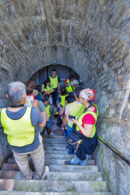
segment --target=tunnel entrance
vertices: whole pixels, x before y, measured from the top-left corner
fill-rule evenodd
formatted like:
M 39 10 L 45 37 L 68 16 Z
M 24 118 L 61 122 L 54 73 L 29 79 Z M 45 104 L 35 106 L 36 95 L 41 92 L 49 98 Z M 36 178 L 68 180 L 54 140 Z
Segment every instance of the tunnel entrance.
M 54 65 L 52 64 L 50 65 L 49 65 L 41 69 L 35 73 L 34 73 L 30 79 L 30 80 L 34 80 L 38 85 L 42 85 L 45 80 L 51 75 L 51 71 L 54 69 L 56 69 L 57 73 L 57 74 L 60 78 L 61 82 L 61 86 L 63 86 L 66 78 L 68 78 L 70 74 L 74 75 L 74 78 L 79 81 L 81 87 L 81 84 L 83 87 L 83 82 L 78 74 L 73 69 L 66 66 L 60 65 L 62 64 L 58 64 Z

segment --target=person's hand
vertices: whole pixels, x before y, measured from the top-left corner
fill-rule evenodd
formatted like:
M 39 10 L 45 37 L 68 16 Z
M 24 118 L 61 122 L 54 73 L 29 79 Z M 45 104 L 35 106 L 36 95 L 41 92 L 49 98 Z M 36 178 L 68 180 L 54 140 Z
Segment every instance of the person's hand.
M 70 119 L 70 121 L 74 124 L 78 125 L 78 121 L 75 119 Z
M 36 101 L 32 102 L 32 106 L 36 108 L 40 107 L 38 105 L 38 100 L 34 100 Z

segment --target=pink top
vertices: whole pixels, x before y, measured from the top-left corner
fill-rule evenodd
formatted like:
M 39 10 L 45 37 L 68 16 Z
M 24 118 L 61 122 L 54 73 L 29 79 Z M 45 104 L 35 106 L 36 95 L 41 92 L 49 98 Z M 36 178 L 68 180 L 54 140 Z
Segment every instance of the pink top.
M 82 122 L 82 127 L 84 127 L 84 124 L 89 124 L 93 125 L 95 123 L 95 119 L 91 114 L 87 114 L 83 117 Z M 97 113 L 96 112 L 96 106 L 93 112 Z M 80 130 L 79 133 L 82 133 Z

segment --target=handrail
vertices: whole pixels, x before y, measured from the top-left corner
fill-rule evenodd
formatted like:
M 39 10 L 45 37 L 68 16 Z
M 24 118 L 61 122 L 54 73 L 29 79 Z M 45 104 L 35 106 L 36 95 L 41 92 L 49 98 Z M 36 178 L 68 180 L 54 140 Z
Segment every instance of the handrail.
M 122 153 L 117 150 L 111 145 L 109 143 L 99 136 L 98 135 L 98 139 L 103 143 L 110 149 L 115 153 L 129 165 L 130 165 L 130 160 L 125 157 Z

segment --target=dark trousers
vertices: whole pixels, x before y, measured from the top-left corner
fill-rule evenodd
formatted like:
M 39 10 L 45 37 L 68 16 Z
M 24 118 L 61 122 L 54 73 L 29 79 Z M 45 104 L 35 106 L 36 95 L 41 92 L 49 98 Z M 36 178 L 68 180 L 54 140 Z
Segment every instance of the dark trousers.
M 93 138 L 88 138 L 78 132 L 79 131 L 74 130 L 73 131 L 72 133 L 74 133 L 79 136 L 80 139 L 82 139 L 82 142 L 79 147 L 77 151 L 76 152 L 76 156 L 81 160 L 85 160 L 86 158 L 86 154 L 92 154 L 94 151 L 97 145 L 97 135 L 95 134 Z M 72 151 L 72 148 L 74 148 L 73 146 L 69 146 L 69 147 Z M 71 133 L 70 136 L 71 138 Z
M 56 107 L 56 103 L 58 95 L 58 88 L 56 88 L 54 92 L 52 94 L 53 103 Z

